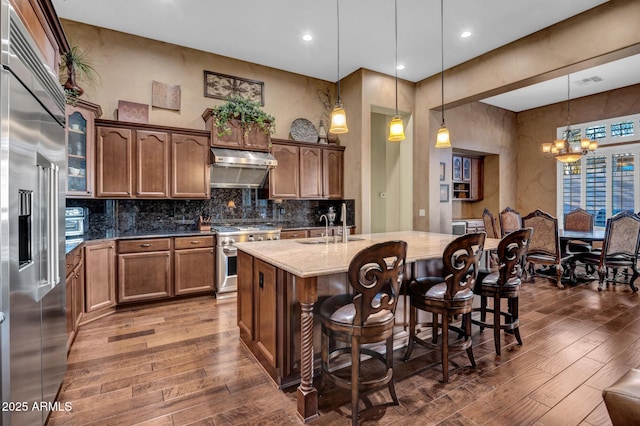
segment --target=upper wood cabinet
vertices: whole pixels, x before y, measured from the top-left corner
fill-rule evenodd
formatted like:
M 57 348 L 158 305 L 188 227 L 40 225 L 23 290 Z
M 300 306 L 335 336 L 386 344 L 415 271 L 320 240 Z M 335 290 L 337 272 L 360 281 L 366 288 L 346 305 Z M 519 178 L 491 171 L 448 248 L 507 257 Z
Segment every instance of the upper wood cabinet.
M 452 158 L 452 180 L 453 192 L 452 199 L 462 201 L 479 201 L 483 199 L 483 158 L 467 157 L 459 156 L 454 154 Z
M 266 133 L 255 124 L 246 133 L 240 125 L 240 122 L 232 119 L 229 123 L 230 134 L 226 134 L 218 135 L 218 129 L 215 125 L 215 119 L 212 113 L 213 111 L 210 107 L 203 112 L 202 117 L 205 122 L 206 129 L 211 132 L 211 146 L 215 147 L 259 151 L 269 151 L 271 141 L 270 134 Z
M 90 198 L 94 196 L 95 150 L 95 119 L 101 115 L 101 110 L 100 106 L 77 98 L 72 105 L 66 104 L 66 126 L 65 131 L 67 143 L 67 153 L 68 175 L 66 193 L 66 197 Z
M 209 151 L 209 141 L 207 137 L 174 133 L 171 137 L 172 139 L 172 152 L 171 197 L 176 198 L 210 198 Z
M 278 166 L 269 172 L 269 195 L 271 199 L 280 198 L 321 199 L 343 199 L 343 165 L 344 147 L 303 143 L 279 140 L 274 140 L 272 147 L 272 153 L 278 161 Z
M 104 120 L 96 120 L 96 196 L 112 198 L 198 198 L 207 199 L 210 195 L 209 159 L 210 159 L 208 133 L 201 131 Z

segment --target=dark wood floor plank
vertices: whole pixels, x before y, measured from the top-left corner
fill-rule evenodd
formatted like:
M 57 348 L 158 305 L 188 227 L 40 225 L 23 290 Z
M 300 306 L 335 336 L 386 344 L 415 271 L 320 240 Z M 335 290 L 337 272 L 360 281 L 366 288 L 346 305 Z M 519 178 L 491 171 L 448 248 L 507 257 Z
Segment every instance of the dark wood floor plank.
M 522 425 L 527 424 L 600 426 L 611 424 L 600 394 L 602 390 L 633 367 L 640 367 L 640 299 L 623 285 L 598 293 L 596 282 L 558 290 L 552 281 L 536 278 L 534 283 L 523 283 L 520 299 L 522 346 L 516 344 L 513 335 L 502 334 L 502 356 L 496 356 L 491 329 L 481 333 L 475 325 L 472 331 L 477 368 L 471 368 L 465 353 L 453 354 L 450 380 L 444 385 L 438 349 L 416 348 L 408 362 L 403 361 L 403 348 L 394 352 L 396 387 L 400 405 L 393 406 L 386 388 L 367 395 L 368 409 L 361 401 L 362 423 L 376 425 Z M 70 352 L 68 368 L 59 396 L 61 401 L 72 403 L 72 412 L 53 412 L 48 425 L 141 425 L 150 426 L 201 425 L 273 425 L 302 424 L 297 416 L 295 387 L 279 391 L 262 368 L 239 341 L 235 298 L 217 300 L 209 295 L 158 304 L 126 307 L 113 314 L 82 327 Z M 320 418 L 315 425 L 350 425 L 350 396 L 348 391 L 326 391 L 319 396 Z

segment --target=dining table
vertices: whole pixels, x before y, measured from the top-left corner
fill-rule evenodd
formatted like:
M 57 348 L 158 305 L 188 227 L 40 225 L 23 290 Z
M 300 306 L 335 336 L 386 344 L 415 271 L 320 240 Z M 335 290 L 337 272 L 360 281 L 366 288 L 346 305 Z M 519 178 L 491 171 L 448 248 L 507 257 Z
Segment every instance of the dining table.
M 589 273 L 585 273 L 584 275 L 579 275 L 575 273 L 576 262 L 578 259 L 578 255 L 567 254 L 567 246 L 570 241 L 579 241 L 587 243 L 601 242 L 604 241 L 605 235 L 605 229 L 595 229 L 591 231 L 577 231 L 560 229 L 558 233 L 560 245 L 560 250 L 562 254 L 564 264 L 569 266 L 568 267 L 562 277 L 572 286 L 580 283 L 581 282 L 587 282 L 597 278 Z

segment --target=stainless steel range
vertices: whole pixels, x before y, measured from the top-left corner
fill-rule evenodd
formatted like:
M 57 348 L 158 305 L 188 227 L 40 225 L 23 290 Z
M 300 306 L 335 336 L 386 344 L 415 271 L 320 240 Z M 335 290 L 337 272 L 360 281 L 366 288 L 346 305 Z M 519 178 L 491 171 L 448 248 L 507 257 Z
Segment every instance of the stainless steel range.
M 270 225 L 240 225 L 236 226 L 211 226 L 217 235 L 216 258 L 216 292 L 218 298 L 234 295 L 237 290 L 237 248 L 233 245 L 236 243 L 258 241 L 278 240 L 280 237 L 280 229 Z

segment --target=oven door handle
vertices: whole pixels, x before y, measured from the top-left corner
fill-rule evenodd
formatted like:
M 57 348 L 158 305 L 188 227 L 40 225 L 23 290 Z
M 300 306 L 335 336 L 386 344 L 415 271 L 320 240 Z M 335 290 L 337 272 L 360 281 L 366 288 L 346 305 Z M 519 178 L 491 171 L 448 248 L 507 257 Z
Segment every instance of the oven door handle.
M 226 247 L 222 249 L 225 255 L 229 255 L 233 256 L 237 255 L 237 248 L 230 248 Z

